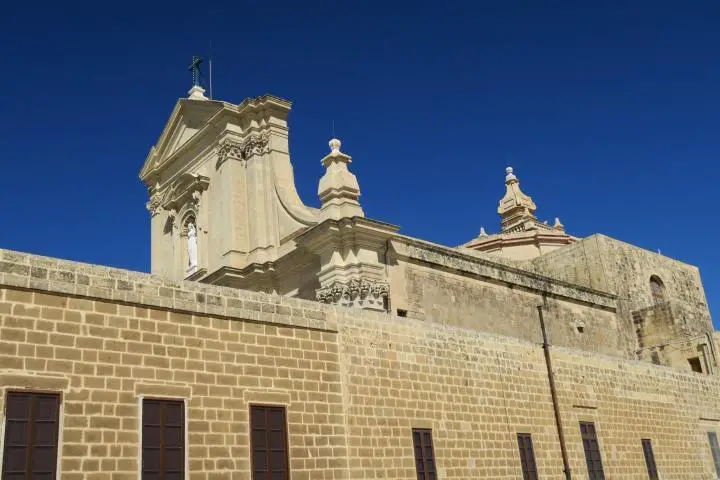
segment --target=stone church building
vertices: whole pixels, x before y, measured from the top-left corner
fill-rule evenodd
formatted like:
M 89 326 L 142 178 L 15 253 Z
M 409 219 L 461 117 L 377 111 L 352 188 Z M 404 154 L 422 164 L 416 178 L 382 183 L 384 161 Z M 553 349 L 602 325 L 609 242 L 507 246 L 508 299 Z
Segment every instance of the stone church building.
M 268 95 L 234 104 L 210 99 L 195 85 L 188 98 L 179 100 L 139 174 L 148 189 L 152 274 L 140 273 L 0 250 L 0 458 L 3 479 L 243 479 L 262 480 L 367 479 L 717 479 L 720 475 L 720 386 L 718 348 L 698 268 L 599 234 L 576 238 L 556 219 L 552 225 L 537 219 L 536 205 L 512 168 L 505 170 L 497 233 L 484 232 L 460 246 L 443 246 L 403 235 L 397 226 L 367 218 L 363 211 L 359 183 L 339 139 L 331 139 L 318 189 L 321 208 L 306 207 L 297 194 L 289 151 L 289 101 Z

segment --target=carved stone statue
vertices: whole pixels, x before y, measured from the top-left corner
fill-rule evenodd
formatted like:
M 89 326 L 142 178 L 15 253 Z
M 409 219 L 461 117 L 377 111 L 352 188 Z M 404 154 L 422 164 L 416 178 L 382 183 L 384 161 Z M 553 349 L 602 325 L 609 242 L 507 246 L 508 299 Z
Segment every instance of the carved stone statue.
M 197 236 L 197 232 L 196 228 L 193 223 L 189 223 L 187 227 L 188 231 L 187 250 L 188 248 L 188 270 L 198 266 L 198 253 Z

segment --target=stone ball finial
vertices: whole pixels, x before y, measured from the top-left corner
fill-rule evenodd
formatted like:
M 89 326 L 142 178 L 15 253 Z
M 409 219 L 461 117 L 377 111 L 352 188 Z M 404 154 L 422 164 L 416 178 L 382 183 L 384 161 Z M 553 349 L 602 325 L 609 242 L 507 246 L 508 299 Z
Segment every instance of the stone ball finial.
M 516 180 L 517 177 L 514 175 L 512 166 L 511 168 L 509 165 L 506 169 L 506 182 L 513 180 Z
M 331 150 L 332 151 L 330 152 L 335 154 L 340 153 L 341 143 L 340 139 L 334 138 L 329 141 L 329 146 Z

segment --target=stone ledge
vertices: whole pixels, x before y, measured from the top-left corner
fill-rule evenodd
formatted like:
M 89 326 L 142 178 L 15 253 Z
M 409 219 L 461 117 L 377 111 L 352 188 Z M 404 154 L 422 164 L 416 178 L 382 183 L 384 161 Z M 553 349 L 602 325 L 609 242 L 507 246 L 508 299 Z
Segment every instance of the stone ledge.
M 0 249 L 0 286 L 25 289 L 130 304 L 143 307 L 156 307 L 194 314 L 212 315 L 328 331 L 337 331 L 338 308 L 310 301 L 187 281 L 174 281 L 150 274 L 56 259 Z

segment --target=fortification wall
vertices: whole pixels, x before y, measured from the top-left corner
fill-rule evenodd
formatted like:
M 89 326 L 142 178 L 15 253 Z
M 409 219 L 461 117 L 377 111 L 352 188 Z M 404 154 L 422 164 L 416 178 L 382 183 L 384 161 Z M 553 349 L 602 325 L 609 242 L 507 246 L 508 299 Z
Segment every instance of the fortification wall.
M 187 465 L 190 479 L 250 478 L 249 405 L 257 403 L 286 406 L 291 479 L 415 478 L 411 428 L 432 428 L 439 479 L 516 479 L 522 477 L 515 433 L 532 433 L 540 478 L 562 478 L 562 466 L 542 349 L 536 343 L 424 321 L 186 282 L 169 282 L 153 276 L 0 251 L 0 404 L 11 390 L 55 392 L 62 394 L 59 464 L 62 479 L 138 479 L 140 452 L 140 403 L 142 397 L 167 397 L 187 401 Z M 588 420 L 596 423 L 606 478 L 647 479 L 640 439 L 651 438 L 662 479 L 715 479 L 707 431 L 720 431 L 720 382 L 718 378 L 563 348 L 552 348 L 560 405 L 574 479 L 587 478 L 577 421 Z

